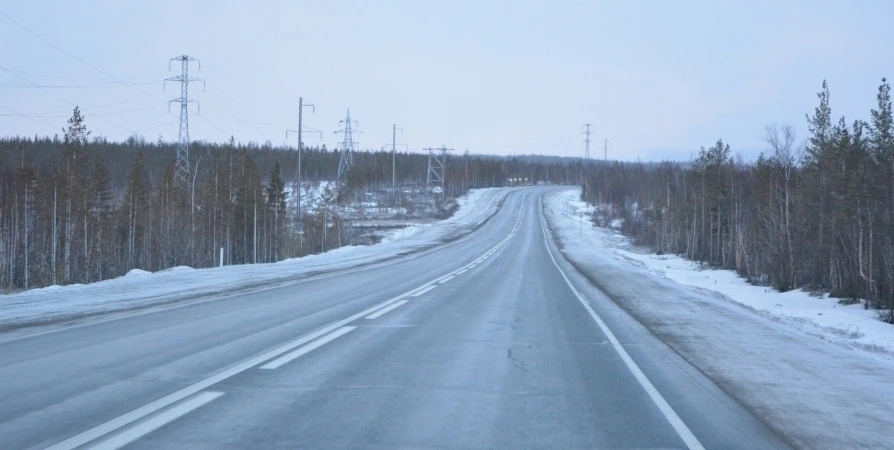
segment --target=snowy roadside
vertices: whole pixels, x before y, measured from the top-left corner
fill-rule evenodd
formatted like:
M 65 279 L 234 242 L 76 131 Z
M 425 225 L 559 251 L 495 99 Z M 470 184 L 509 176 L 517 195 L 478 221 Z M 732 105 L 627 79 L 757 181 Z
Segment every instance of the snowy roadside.
M 698 266 L 674 256 L 658 256 L 636 247 L 615 231 L 591 226 L 588 215 L 593 211 L 579 200 L 579 188 L 549 194 L 543 204 L 547 220 L 562 245 L 562 253 L 602 292 L 771 426 L 803 448 L 883 448 L 889 446 L 894 422 L 894 357 L 894 327 L 878 321 L 875 313 L 858 306 L 841 306 L 833 299 L 812 297 L 802 292 L 780 293 L 747 284 L 732 271 L 700 270 Z
M 135 269 L 123 277 L 85 285 L 52 286 L 9 295 L 0 296 L 0 331 L 25 326 L 64 321 L 97 314 L 125 310 L 210 295 L 223 294 L 332 271 L 349 269 L 390 259 L 423 250 L 466 234 L 485 222 L 496 213 L 510 190 L 503 188 L 473 190 L 459 200 L 459 210 L 450 218 L 430 224 L 402 238 L 398 235 L 386 243 L 367 246 L 347 246 L 321 254 L 285 260 L 278 263 L 228 266 L 202 269 L 177 267 L 154 273 Z

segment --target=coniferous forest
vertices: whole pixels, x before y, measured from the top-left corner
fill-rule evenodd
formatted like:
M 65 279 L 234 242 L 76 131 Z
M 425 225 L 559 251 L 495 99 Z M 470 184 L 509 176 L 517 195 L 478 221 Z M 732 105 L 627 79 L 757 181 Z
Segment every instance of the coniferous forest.
M 190 147 L 191 179 L 179 180 L 175 173 L 176 144 L 134 136 L 122 143 L 92 138 L 83 114 L 76 107 L 59 137 L 0 138 L 0 291 L 4 292 L 59 284 L 88 283 L 120 276 L 135 268 L 154 272 L 177 266 L 210 267 L 219 264 L 220 248 L 224 248 L 225 264 L 267 263 L 309 254 L 353 243 L 350 222 L 341 218 L 335 205 L 360 201 L 365 191 L 390 189 L 392 181 L 392 153 L 387 151 L 360 151 L 354 153 L 354 164 L 338 192 L 326 192 L 313 208 L 305 207 L 299 220 L 292 187 L 298 178 L 298 161 L 296 149 L 253 144 L 191 142 Z M 578 183 L 583 165 L 579 158 L 452 155 L 448 159 L 444 195 L 454 198 L 473 188 L 505 186 L 514 178 L 527 178 L 529 182 Z M 324 147 L 303 148 L 301 160 L 302 184 L 335 179 L 340 155 Z M 425 185 L 428 154 L 397 152 L 395 173 L 398 187 Z M 401 206 L 403 194 L 398 189 L 393 206 Z
M 596 219 L 603 226 L 620 217 L 624 233 L 660 252 L 676 253 L 709 266 L 733 269 L 754 283 L 785 291 L 801 288 L 841 298 L 844 304 L 865 300 L 866 307 L 878 309 L 883 319 L 894 324 L 894 131 L 889 83 L 883 79 L 877 94 L 877 105 L 866 120 L 834 119 L 828 86 L 824 81 L 815 111 L 806 118 L 810 135 L 800 141 L 791 127 L 766 127 L 767 152 L 750 165 L 733 159 L 730 145 L 720 140 L 710 147 L 702 148 L 692 163 L 667 162 L 658 164 L 623 163 L 595 164 L 589 168 L 582 195 L 584 200 L 598 206 L 601 212 Z

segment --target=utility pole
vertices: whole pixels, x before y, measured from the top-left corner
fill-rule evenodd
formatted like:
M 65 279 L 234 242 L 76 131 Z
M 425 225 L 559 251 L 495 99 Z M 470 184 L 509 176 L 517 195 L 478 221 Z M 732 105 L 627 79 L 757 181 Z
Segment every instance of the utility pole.
M 168 81 L 177 82 L 181 83 L 181 93 L 180 97 L 169 101 L 169 111 L 170 109 L 170 103 L 180 103 L 180 120 L 177 149 L 176 170 L 177 177 L 188 187 L 188 181 L 190 176 L 189 157 L 189 142 L 188 109 L 189 103 L 199 103 L 195 100 L 188 99 L 188 87 L 190 82 L 202 81 L 204 86 L 204 80 L 199 78 L 189 76 L 189 62 L 194 61 L 199 64 L 199 72 L 201 68 L 200 60 L 186 55 L 182 55 L 169 59 L 169 71 L 171 68 L 171 61 L 180 61 L 181 65 L 181 75 L 165 79 L 164 87 Z
M 301 205 L 301 192 L 302 182 L 301 159 L 301 155 L 303 148 L 302 133 L 304 129 L 303 124 L 303 107 L 308 106 L 312 107 L 312 114 L 315 114 L 315 106 L 312 104 L 303 104 L 303 97 L 299 97 L 299 103 L 298 126 L 296 130 L 287 130 L 286 134 L 287 138 L 290 132 L 295 132 L 298 136 L 298 146 L 297 150 L 298 154 L 297 179 L 297 209 L 296 220 L 300 227 L 302 222 Z M 318 130 L 308 130 L 320 133 L 320 138 L 322 141 L 322 132 Z
M 348 172 L 353 165 L 353 151 L 355 151 L 358 143 L 354 141 L 352 135 L 354 130 L 352 130 L 352 124 L 360 125 L 357 121 L 352 121 L 350 117 L 350 110 L 348 109 L 346 119 L 338 122 L 340 126 L 344 123 L 344 128 L 335 132 L 344 134 L 343 142 L 339 143 L 340 155 L 340 159 L 337 174 L 337 181 L 344 181 L 344 177 L 346 177 Z
M 611 149 L 608 147 L 608 143 L 611 142 L 607 139 L 605 139 L 604 148 L 604 160 L 607 161 L 607 151 Z
M 446 174 L 447 152 L 455 150 L 444 147 L 439 148 L 425 148 L 429 153 L 426 185 L 430 186 L 433 184 L 440 185 L 442 195 L 445 194 L 445 180 Z
M 392 155 L 392 202 L 394 202 L 396 197 L 396 137 L 396 133 L 397 129 L 400 129 L 403 135 L 404 130 L 400 127 L 397 127 L 395 123 L 393 126 Z
M 470 152 L 467 148 L 464 153 L 464 160 L 465 166 L 463 182 L 462 190 L 461 194 L 465 194 L 466 190 L 467 181 L 468 175 L 468 161 L 470 156 Z

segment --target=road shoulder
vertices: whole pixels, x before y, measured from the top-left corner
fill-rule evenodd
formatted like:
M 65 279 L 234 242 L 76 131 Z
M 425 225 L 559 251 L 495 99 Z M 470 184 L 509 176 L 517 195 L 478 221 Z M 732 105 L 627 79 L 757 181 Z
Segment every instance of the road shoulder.
M 890 405 L 894 404 L 894 386 L 889 382 L 894 363 L 792 330 L 766 317 L 706 293 L 698 292 L 650 272 L 632 268 L 627 262 L 620 262 L 602 244 L 605 231 L 580 224 L 579 219 L 563 211 L 562 190 L 544 197 L 544 214 L 564 257 L 597 288 L 690 363 L 711 378 L 717 385 L 797 446 L 808 448 L 881 448 L 890 444 L 889 431 L 893 425 Z

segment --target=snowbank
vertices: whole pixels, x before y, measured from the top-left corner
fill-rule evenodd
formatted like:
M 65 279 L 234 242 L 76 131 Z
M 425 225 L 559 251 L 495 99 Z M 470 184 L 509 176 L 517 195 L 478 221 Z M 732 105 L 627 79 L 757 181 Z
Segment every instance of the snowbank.
M 0 296 L 0 330 L 45 323 L 69 320 L 100 313 L 119 311 L 203 296 L 229 293 L 337 270 L 341 270 L 382 261 L 428 248 L 466 234 L 489 219 L 499 208 L 510 189 L 496 188 L 474 190 L 460 200 L 461 210 L 450 218 L 430 224 L 402 238 L 398 236 L 389 242 L 370 246 L 347 246 L 323 254 L 291 259 L 269 264 L 241 265 L 202 269 L 180 266 L 154 273 L 134 270 L 119 278 L 85 285 L 56 286 Z
M 482 208 L 490 202 L 490 192 L 495 189 L 475 189 L 469 191 L 467 194 L 457 199 L 458 208 L 454 215 L 446 220 L 432 223 L 415 224 L 399 229 L 391 230 L 384 234 L 381 240 L 384 243 L 416 235 L 428 229 L 433 226 L 440 226 L 451 221 L 459 222 L 474 223 L 480 219 L 477 215 L 483 210 Z
M 675 255 L 657 255 L 649 250 L 632 245 L 629 239 L 618 232 L 609 232 L 597 229 L 593 233 L 601 233 L 602 245 L 616 255 L 655 274 L 666 277 L 680 284 L 710 291 L 712 295 L 730 300 L 807 333 L 844 345 L 887 354 L 894 356 L 894 326 L 880 321 L 877 311 L 865 309 L 862 304 L 840 305 L 837 299 L 826 296 L 820 298 L 799 290 L 781 293 L 770 288 L 752 285 L 732 270 L 704 269 L 698 264 Z M 589 223 L 594 208 L 580 200 L 573 191 L 566 191 L 554 200 L 561 202 L 564 213 L 572 215 L 583 213 L 584 227 Z M 618 218 L 612 221 L 611 228 L 619 228 Z
M 579 188 L 550 194 L 543 205 L 550 226 L 563 245 L 562 253 L 608 297 L 772 427 L 802 448 L 885 448 L 891 446 L 891 431 L 894 427 L 894 359 L 891 352 L 894 327 L 883 323 L 861 308 L 837 306 L 834 299 L 811 297 L 802 292 L 780 293 L 749 285 L 730 271 L 705 270 L 677 257 L 656 256 L 636 247 L 614 230 L 590 226 L 586 214 L 581 227 L 580 211 L 589 211 L 579 199 Z

